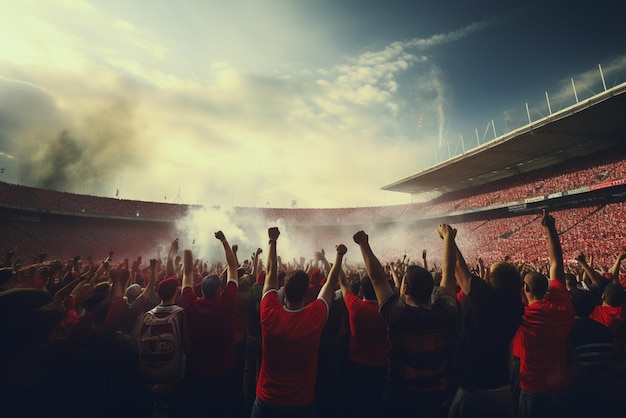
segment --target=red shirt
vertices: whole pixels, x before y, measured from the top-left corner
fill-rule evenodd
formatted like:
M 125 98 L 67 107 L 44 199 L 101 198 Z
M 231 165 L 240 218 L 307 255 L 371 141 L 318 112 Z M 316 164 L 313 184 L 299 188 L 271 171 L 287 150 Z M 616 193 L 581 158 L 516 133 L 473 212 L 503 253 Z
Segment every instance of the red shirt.
M 304 406 L 314 403 L 315 384 L 317 369 L 317 355 L 321 334 L 328 316 L 329 309 L 325 299 L 317 299 L 299 310 L 289 310 L 281 304 L 276 289 L 271 289 L 264 294 L 261 301 L 260 311 L 262 338 L 262 362 L 256 389 L 256 395 L 261 401 L 280 406 Z
M 530 393 L 541 393 L 566 389 L 569 383 L 565 351 L 566 342 L 574 323 L 574 312 L 570 297 L 564 285 L 556 280 L 550 280 L 550 290 L 543 299 L 530 304 L 525 309 L 522 322 L 514 338 L 514 346 L 519 353 L 520 361 L 520 389 Z
M 594 320 L 601 323 L 607 327 L 611 327 L 611 323 L 615 320 L 624 319 L 623 313 L 624 314 L 622 305 L 618 307 L 606 306 L 602 306 L 598 305 L 593 310 L 589 317 Z
M 344 301 L 349 314 L 350 324 L 350 333 L 348 359 L 354 363 L 380 367 L 387 365 L 387 325 L 385 320 L 380 312 L 376 301 L 361 300 L 352 292 L 347 292 L 344 297 Z
M 183 301 L 182 306 L 184 310 L 189 339 L 188 369 L 191 375 L 197 377 L 206 378 L 219 377 L 236 366 L 236 361 L 234 337 L 235 319 L 235 309 L 237 298 L 237 283 L 230 279 L 222 292 L 217 299 L 206 299 L 197 297 L 193 289 L 189 287 L 183 288 Z

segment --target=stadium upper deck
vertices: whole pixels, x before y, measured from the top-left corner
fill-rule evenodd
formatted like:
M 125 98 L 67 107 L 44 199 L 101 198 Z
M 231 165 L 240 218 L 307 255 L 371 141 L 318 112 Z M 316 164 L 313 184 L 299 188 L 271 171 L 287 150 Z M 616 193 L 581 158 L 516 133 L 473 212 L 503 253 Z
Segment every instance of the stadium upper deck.
M 411 176 L 382 187 L 383 190 L 403 192 L 415 194 L 430 191 L 437 191 L 443 193 L 462 190 L 508 178 L 565 162 L 574 158 L 591 155 L 605 149 L 624 146 L 626 139 L 626 82 L 614 87 L 490 141 L 473 149 Z

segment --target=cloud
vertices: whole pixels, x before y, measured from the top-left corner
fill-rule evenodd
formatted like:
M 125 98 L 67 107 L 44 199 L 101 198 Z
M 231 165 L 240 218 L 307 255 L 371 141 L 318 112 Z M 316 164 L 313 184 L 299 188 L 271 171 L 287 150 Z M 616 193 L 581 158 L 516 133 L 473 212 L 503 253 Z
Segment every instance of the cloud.
M 30 60 L 10 55 L 4 57 L 3 74 L 14 74 L 17 82 L 4 80 L 0 87 L 11 90 L 11 107 L 0 105 L 0 135 L 11 140 L 3 153 L 15 155 L 20 167 L 19 176 L 25 183 L 71 191 L 79 190 L 86 184 L 89 193 L 110 195 L 119 184 L 121 198 L 158 200 L 179 190 L 186 203 L 228 203 L 241 206 L 290 206 L 293 199 L 302 207 L 357 206 L 406 202 L 408 196 L 376 191 L 380 186 L 412 173 L 425 164 L 424 155 L 445 136 L 446 87 L 437 65 L 429 57 L 426 49 L 461 39 L 489 26 L 487 21 L 469 25 L 459 30 L 422 39 L 390 43 L 379 50 L 365 52 L 317 70 L 288 67 L 273 75 L 254 73 L 219 59 L 192 75 L 180 71 L 181 55 L 162 37 L 133 20 L 108 15 L 86 3 L 62 3 L 65 11 L 74 10 L 67 20 L 46 21 L 43 30 L 33 32 L 43 50 L 30 37 L 21 43 Z M 42 36 L 49 36 L 52 43 L 43 42 Z M 106 39 L 97 39 L 102 32 L 108 33 Z M 13 34 L 24 34 L 18 27 Z M 30 123 L 36 113 L 38 121 Z

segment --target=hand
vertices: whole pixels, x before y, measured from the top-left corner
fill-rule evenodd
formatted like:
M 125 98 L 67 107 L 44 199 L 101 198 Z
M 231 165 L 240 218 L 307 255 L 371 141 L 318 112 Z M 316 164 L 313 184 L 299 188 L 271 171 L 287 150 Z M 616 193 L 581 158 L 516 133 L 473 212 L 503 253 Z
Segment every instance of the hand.
M 336 250 L 338 254 L 342 255 L 342 256 L 346 254 L 347 250 L 347 248 L 345 245 L 341 244 L 340 244 L 336 246 Z
M 422 257 L 424 260 L 427 256 L 427 251 L 425 248 L 422 253 Z
M 270 240 L 275 240 L 279 237 L 280 233 L 278 227 L 272 227 L 268 229 L 268 235 Z
M 581 251 L 581 254 L 580 252 L 576 258 L 577 261 L 581 262 L 585 262 L 585 256 Z
M 233 245 L 232 246 L 232 251 L 236 254 L 238 250 L 238 246 L 239 245 L 235 244 Z
M 152 269 L 156 269 L 157 264 L 157 260 L 155 259 L 150 259 L 150 268 Z
M 214 233 L 215 237 L 216 238 L 221 241 L 225 240 L 225 236 L 223 232 L 222 231 L 218 231 Z
M 542 226 L 546 227 L 547 228 L 554 228 L 555 226 L 555 218 L 550 215 L 549 214 L 548 210 L 544 209 L 543 212 L 541 222 Z
M 364 245 L 368 243 L 368 236 L 365 232 L 361 230 L 354 234 L 353 238 L 354 242 L 358 244 L 359 245 Z
M 443 239 L 448 238 L 454 240 L 456 236 L 457 230 L 451 227 L 450 225 L 446 224 L 440 224 L 437 229 L 439 236 Z
M 257 256 L 262 253 L 262 249 L 261 248 L 257 248 L 256 253 Z
M 179 246 L 179 238 L 177 238 L 173 240 L 170 246 L 170 253 L 174 254 L 177 253 Z

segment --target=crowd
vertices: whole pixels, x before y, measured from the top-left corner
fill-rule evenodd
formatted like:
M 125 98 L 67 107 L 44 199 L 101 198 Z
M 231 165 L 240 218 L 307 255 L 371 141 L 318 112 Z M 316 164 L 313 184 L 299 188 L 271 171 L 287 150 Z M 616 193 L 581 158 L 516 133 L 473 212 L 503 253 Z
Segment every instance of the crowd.
M 3 330 L 0 416 L 21 416 L 246 417 L 531 417 L 588 416 L 626 412 L 626 318 L 623 279 L 626 251 L 606 236 L 615 253 L 610 266 L 599 266 L 593 252 L 578 252 L 568 264 L 559 234 L 602 208 L 593 208 L 567 219 L 559 213 L 534 215 L 514 225 L 517 233 L 526 235 L 534 248 L 531 258 L 475 258 L 467 249 L 490 223 L 477 223 L 458 228 L 443 224 L 413 236 L 414 245 L 429 245 L 415 261 L 402 254 L 387 255 L 377 251 L 378 239 L 361 230 L 335 237 L 335 251 L 318 250 L 308 257 L 281 259 L 281 230 L 269 227 L 267 247 L 242 257 L 238 246 L 219 231 L 214 234 L 225 256 L 217 260 L 195 259 L 189 244 L 173 239 L 166 253 L 120 260 L 113 250 L 94 261 L 77 256 L 65 263 L 42 255 L 30 265 L 16 266 L 17 255 L 8 251 L 0 269 L 0 321 Z

